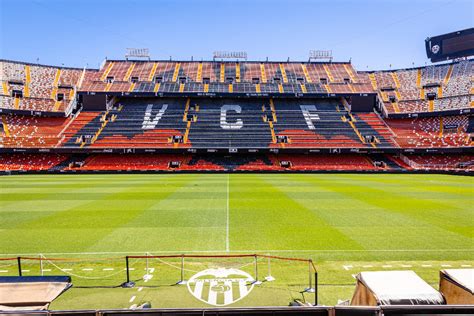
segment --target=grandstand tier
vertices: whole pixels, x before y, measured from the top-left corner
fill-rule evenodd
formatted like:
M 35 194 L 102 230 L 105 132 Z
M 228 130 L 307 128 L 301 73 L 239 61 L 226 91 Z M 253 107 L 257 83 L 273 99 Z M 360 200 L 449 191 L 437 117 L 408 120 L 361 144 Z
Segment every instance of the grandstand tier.
M 284 94 L 322 94 L 338 93 L 343 94 L 366 93 L 373 93 L 369 83 L 359 80 L 351 64 L 342 62 L 329 64 L 309 62 L 258 62 L 254 61 L 236 62 L 212 61 L 195 62 L 191 61 L 149 61 L 107 60 L 99 70 L 89 71 L 81 88 L 81 92 L 88 92 L 112 94 L 177 94 L 251 94 L 255 95 Z
M 377 95 L 381 111 L 385 116 L 402 117 L 413 114 L 424 115 L 439 115 L 440 113 L 467 114 L 471 113 L 474 103 L 472 96 L 474 91 L 473 86 L 474 63 L 472 58 L 445 64 L 407 69 L 367 72 L 357 72 L 349 62 L 258 62 L 254 61 L 236 62 L 210 61 L 195 62 L 191 61 L 162 61 L 106 60 L 100 69 L 79 69 L 39 65 L 4 60 L 0 60 L 1 75 L 0 100 L 0 112 L 23 111 L 30 114 L 53 115 L 57 113 L 69 114 L 79 96 L 84 95 L 133 96 L 218 96 L 305 97 L 326 96 Z M 105 101 L 101 104 L 105 109 Z
M 80 86 L 86 71 L 85 69 L 58 67 L 24 63 L 4 60 L 0 60 L 0 79 L 1 83 L 0 92 L 0 109 L 4 112 L 15 112 L 36 114 L 49 113 L 53 115 L 57 113 L 68 114 L 76 104 L 77 93 L 77 88 Z
M 384 119 L 376 112 L 352 112 L 345 98 L 309 98 L 299 99 L 247 98 L 243 99 L 231 98 L 120 98 L 106 111 L 79 111 L 69 117 L 56 117 L 23 116 L 10 113 L 2 116 L 2 149 L 33 148 L 89 150 L 96 149 L 155 149 L 175 151 L 184 150 L 220 150 L 229 151 L 256 150 L 279 151 L 329 149 L 372 152 L 378 150 L 453 148 L 472 148 L 472 116 L 464 115 L 440 117 L 425 117 L 406 119 Z
M 223 172 L 319 172 L 323 171 L 344 172 L 386 172 L 423 171 L 427 170 L 469 172 L 474 171 L 474 154 L 431 155 L 407 154 L 403 155 L 377 154 L 249 154 L 236 155 L 190 154 L 139 154 L 135 153 L 125 154 L 39 154 L 14 153 L 16 154 L 2 154 L 0 161 L 0 167 L 3 172 L 28 171 L 71 172 L 117 172 L 124 171 L 147 172 L 200 172 L 204 171 Z
M 77 148 L 167 148 L 173 149 L 188 148 L 232 148 L 236 149 L 259 148 L 392 148 L 398 147 L 393 134 L 380 117 L 374 113 L 351 113 L 340 99 L 292 99 L 288 100 L 258 99 L 168 98 L 139 99 L 134 98 L 125 98 L 118 101 L 111 109 L 100 112 L 83 111 L 70 118 L 32 118 L 9 115 L 4 116 L 4 147 L 36 147 L 33 143 L 43 144 L 45 139 L 54 138 L 56 143 L 44 147 Z M 55 122 L 56 130 L 43 128 L 47 122 Z M 17 121 L 24 122 L 23 126 L 31 126 L 31 128 L 16 129 Z M 6 130 L 13 130 L 15 135 L 6 135 Z M 24 144 L 18 138 L 28 139 L 30 143 Z

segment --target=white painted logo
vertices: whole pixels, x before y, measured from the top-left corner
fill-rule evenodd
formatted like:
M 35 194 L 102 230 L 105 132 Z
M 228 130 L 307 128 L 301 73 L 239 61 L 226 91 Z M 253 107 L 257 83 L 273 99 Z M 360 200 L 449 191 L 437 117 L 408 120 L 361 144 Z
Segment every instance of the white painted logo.
M 168 105 L 169 104 L 163 104 L 162 107 L 152 120 L 152 116 L 153 104 L 148 104 L 146 109 L 142 126 L 142 129 L 154 129 L 164 114 L 167 109 Z
M 309 129 L 313 130 L 316 129 L 313 123 L 313 121 L 317 120 L 321 120 L 320 119 L 319 115 L 315 113 L 310 113 L 317 111 L 316 106 L 314 105 L 300 105 L 300 108 L 302 111 L 304 118 Z
M 201 271 L 194 275 L 188 280 L 187 285 L 189 292 L 200 301 L 215 306 L 226 306 L 241 300 L 249 294 L 254 289 L 254 278 L 249 274 L 240 270 L 232 268 L 212 268 Z
M 439 45 L 435 45 L 431 47 L 433 48 L 431 49 L 433 54 L 437 54 L 440 50 L 440 46 Z
M 238 105 L 224 105 L 221 107 L 220 124 L 221 128 L 226 129 L 239 129 L 243 127 L 243 122 L 241 119 L 237 119 L 234 123 L 231 123 L 227 122 L 227 112 L 230 111 L 234 111 L 239 114 L 240 114 L 242 110 L 240 106 Z

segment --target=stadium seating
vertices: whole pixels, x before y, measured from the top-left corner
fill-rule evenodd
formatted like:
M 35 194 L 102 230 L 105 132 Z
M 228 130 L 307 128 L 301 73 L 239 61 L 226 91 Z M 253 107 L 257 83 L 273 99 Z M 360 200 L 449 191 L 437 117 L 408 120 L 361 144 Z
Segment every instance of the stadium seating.
M 287 147 L 298 147 L 302 148 L 315 147 L 370 147 L 371 145 L 365 138 L 367 136 L 375 136 L 379 140 L 373 144 L 375 146 L 393 146 L 394 142 L 391 140 L 386 128 L 383 128 L 379 118 L 374 114 L 370 114 L 365 117 L 360 115 L 360 120 L 348 113 L 340 103 L 335 100 L 306 100 L 302 101 L 288 100 L 281 101 L 275 100 L 276 119 L 273 125 L 277 137 L 289 137 L 288 143 L 283 143 L 282 146 Z M 377 131 L 380 130 L 382 134 Z
M 63 138 L 61 133 L 67 126 L 70 120 L 69 118 L 48 118 L 32 117 L 12 115 L 3 115 L 2 118 L 3 131 L 2 144 L 3 147 L 17 148 L 30 147 L 37 147 L 52 148 L 57 147 Z
M 10 131 L 10 135 L 3 138 L 4 147 L 56 147 L 141 148 L 262 148 L 270 147 L 279 148 L 313 148 L 330 147 L 335 148 L 390 147 L 416 147 L 467 146 L 471 145 L 467 131 L 468 116 L 453 116 L 444 118 L 429 118 L 394 120 L 387 119 L 388 126 L 376 113 L 350 113 L 336 100 L 271 100 L 193 99 L 154 99 L 149 101 L 133 99 L 121 99 L 114 108 L 107 111 L 83 111 L 71 118 L 41 118 L 37 117 L 5 116 L 5 125 Z M 441 125 L 451 127 L 442 129 Z
M 353 115 L 356 119 L 355 125 L 360 133 L 363 135 L 373 135 L 377 137 L 376 144 L 377 147 L 398 147 L 394 139 L 394 134 L 377 114 L 373 113 L 359 113 Z
M 217 162 L 214 160 L 219 160 L 219 158 L 205 157 L 197 155 L 196 154 L 189 162 L 189 163 L 180 167 L 181 170 L 202 171 L 221 171 L 232 170 L 224 165 L 221 165 Z
M 283 154 L 275 155 L 234 155 L 230 156 L 216 155 L 163 154 L 103 154 L 81 155 L 52 155 L 52 159 L 46 159 L 47 155 L 7 155 L 5 160 L 6 170 L 20 170 L 28 161 L 34 164 L 38 161 L 38 166 L 33 166 L 27 170 L 87 171 L 245 171 L 259 172 L 266 171 L 352 171 L 399 170 L 411 168 L 406 162 L 396 157 L 391 156 L 370 158 L 366 155 L 348 154 L 324 155 Z M 375 161 L 384 161 L 389 163 L 376 166 Z
M 148 100 L 123 99 L 111 110 L 93 114 L 93 118 L 81 125 L 84 117 L 90 117 L 83 111 L 64 133 L 68 141 L 63 146 L 114 148 L 179 148 L 183 147 L 204 148 L 257 148 L 278 147 L 396 147 L 393 136 L 380 118 L 375 113 L 352 115 L 336 100 L 329 101 L 313 100 L 298 101 L 292 100 L 274 100 L 192 99 L 152 99 Z M 280 142 L 277 139 L 287 137 L 288 141 Z M 364 137 L 376 137 L 372 142 Z
M 268 125 L 263 119 L 263 114 L 261 106 L 258 101 L 244 100 L 233 100 L 225 99 L 217 100 L 206 99 L 202 100 L 192 100 L 191 104 L 197 104 L 200 110 L 192 112 L 196 117 L 196 121 L 191 123 L 189 138 L 194 148 L 230 148 L 267 147 L 272 141 L 271 131 Z
M 131 61 L 105 61 L 101 69 L 84 69 L 62 68 L 0 60 L 0 108 L 3 112 L 1 126 L 1 147 L 8 149 L 60 149 L 70 153 L 59 164 L 39 162 L 54 171 L 67 170 L 156 170 L 271 171 L 294 170 L 397 170 L 410 169 L 411 165 L 392 153 L 400 148 L 455 148 L 472 147 L 472 129 L 469 125 L 469 116 L 448 114 L 440 117 L 439 112 L 471 108 L 472 103 L 472 79 L 474 60 L 467 60 L 418 68 L 370 72 L 356 72 L 349 63 L 279 62 L 225 62 Z M 358 112 L 350 110 L 352 98 L 346 94 L 377 92 L 385 107 L 385 114 L 435 112 L 418 118 L 384 118 L 375 111 Z M 70 116 L 76 90 L 89 94 L 116 93 L 100 111 L 81 108 L 81 99 Z M 127 156 L 113 155 L 89 155 L 90 151 L 100 152 L 124 149 L 165 150 L 166 154 L 154 155 L 137 154 L 130 163 Z M 342 150 L 351 154 L 307 156 L 303 155 L 265 155 L 262 150 L 274 152 L 289 150 L 338 153 Z M 219 150 L 239 154 L 235 156 L 193 154 Z M 449 161 L 435 161 L 440 157 L 427 159 L 427 165 L 450 165 Z M 164 92 L 181 93 L 200 93 L 184 97 L 166 96 Z M 49 112 L 62 112 L 68 117 L 48 117 L 31 115 L 58 115 Z M 319 98 L 302 98 L 304 93 L 319 93 Z M 427 93 L 437 93 L 435 100 L 428 100 Z M 414 156 L 412 164 L 421 163 L 423 158 Z M 44 158 L 31 154 L 33 163 Z M 147 97 L 137 97 L 131 93 L 148 93 Z M 173 160 L 180 166 L 169 167 Z M 368 152 L 365 156 L 351 153 Z M 291 164 L 281 165 L 286 158 Z M 231 93 L 243 93 L 237 96 L 231 97 Z M 391 154 L 383 153 L 388 148 Z
M 451 75 L 448 83 L 443 89 L 443 96 L 450 96 L 469 95 L 473 87 L 472 78 L 474 74 L 474 62 L 471 60 L 467 61 L 461 61 L 453 65 Z
M 91 71 L 86 74 L 81 90 L 99 92 L 174 93 L 288 93 L 322 93 L 335 92 L 348 93 L 361 92 L 366 93 L 371 91 L 370 86 L 361 81 L 350 63 L 330 63 L 326 64 L 312 63 L 290 62 L 279 63 L 275 62 L 189 62 L 159 61 L 155 62 L 135 61 L 118 61 L 112 60 L 104 63 L 99 71 Z M 330 86 L 334 84 L 334 92 Z
M 450 66 L 448 65 L 430 65 L 422 68 L 421 85 L 439 84 L 443 83 L 444 79 L 445 79 L 448 72 Z
M 244 163 L 234 168 L 234 170 L 239 171 L 278 171 L 285 170 L 277 162 L 273 157 L 261 156 L 254 156 L 252 157 L 243 157 Z
M 284 162 L 290 162 L 289 170 L 307 171 L 328 170 L 340 170 L 344 171 L 365 170 L 375 170 L 377 169 L 369 158 L 363 155 L 293 155 L 284 154 L 275 156 L 279 163 Z
M 410 165 L 410 167 L 414 169 L 437 170 L 455 170 L 470 171 L 474 171 L 474 155 L 457 155 L 411 155 L 403 157 L 405 162 Z
M 404 70 L 396 71 L 397 76 L 400 84 L 398 88 L 399 93 L 401 98 L 400 101 L 405 100 L 416 100 L 420 98 L 420 84 L 422 83 L 417 83 L 418 74 L 418 70 L 414 69 L 412 70 Z
M 377 90 L 381 96 L 388 114 L 399 113 L 411 113 L 441 111 L 471 108 L 473 83 L 471 79 L 474 73 L 474 60 L 471 59 L 452 63 L 437 65 L 431 65 L 426 67 L 391 71 L 381 71 L 373 73 L 373 88 Z M 427 98 L 427 93 L 435 93 L 437 97 L 431 107 Z M 395 97 L 397 102 L 395 106 L 388 101 L 389 96 Z M 370 81 L 371 74 L 362 72 L 359 76 L 368 77 Z
M 74 95 L 74 90 L 82 82 L 81 91 L 155 93 L 291 93 L 366 93 L 375 90 L 379 91 L 384 101 L 388 113 L 404 113 L 440 111 L 469 108 L 472 100 L 471 94 L 474 62 L 469 60 L 454 63 L 418 68 L 376 72 L 371 74 L 363 72 L 357 73 L 349 63 L 308 63 L 286 62 L 282 63 L 268 62 L 264 63 L 254 62 L 181 62 L 107 61 L 100 70 L 87 70 L 36 65 L 1 60 L 1 69 L 0 106 L 5 109 L 50 112 L 65 112 Z M 427 92 L 435 92 L 439 95 L 434 106 L 430 106 L 426 98 Z M 12 90 L 22 91 L 23 96 L 16 99 L 12 97 Z M 391 95 L 397 98 L 398 105 L 390 104 L 387 98 Z M 62 101 L 56 102 L 57 92 L 65 96 Z M 462 98 L 448 99 L 462 96 Z
M 389 126 L 395 133 L 397 143 L 402 147 L 457 147 L 472 146 L 470 139 L 469 133 L 467 133 L 468 120 L 468 116 L 452 116 L 448 117 L 434 117 L 411 119 L 400 119 L 396 120 L 390 119 L 386 120 Z
M 455 96 L 453 97 L 445 97 L 441 99 L 435 99 L 433 102 L 433 107 L 430 111 L 430 105 L 428 100 L 418 100 L 402 101 L 398 102 L 399 113 L 414 113 L 421 112 L 440 111 L 453 110 L 467 108 L 470 106 L 471 98 L 470 96 Z
M 190 146 L 189 142 L 180 143 L 176 143 L 171 140 L 175 136 L 184 137 L 186 133 L 187 125 L 183 117 L 186 105 L 185 99 L 171 99 L 147 102 L 143 101 L 131 100 L 123 100 L 117 104 L 117 108 L 106 112 L 96 113 L 91 117 L 82 117 L 80 121 L 85 123 L 80 127 L 77 125 L 72 126 L 65 132 L 70 135 L 76 132 L 65 146 L 76 146 L 116 148 L 131 147 L 144 148 L 164 148 L 168 147 L 173 148 Z M 83 141 L 77 142 L 77 139 L 82 137 Z
M 73 116 L 67 127 L 62 134 L 63 136 L 62 143 L 61 141 L 62 146 L 76 146 L 74 144 L 81 143 L 80 138 L 78 132 L 88 124 L 92 121 L 96 119 L 103 112 L 95 111 L 83 111 Z
M 83 73 L 82 69 L 52 67 L 52 66 L 35 65 L 9 61 L 0 61 L 0 76 L 1 80 L 0 103 L 0 108 L 12 110 L 21 110 L 45 112 L 65 112 L 69 104 L 75 97 L 75 93 Z M 14 93 L 21 92 L 21 96 L 15 97 Z M 58 94 L 62 95 L 62 99 L 58 99 Z
M 0 170 L 5 171 L 45 171 L 50 169 L 59 164 L 63 161 L 67 159 L 67 155 L 53 154 L 2 154 L 0 158 Z
M 95 171 L 138 171 L 142 172 L 151 171 L 226 171 L 259 172 L 306 171 L 375 171 L 430 170 L 463 171 L 474 171 L 474 158 L 472 154 L 432 155 L 408 155 L 396 156 L 392 155 L 334 154 L 311 154 L 235 155 L 230 156 L 214 155 L 164 154 L 103 154 L 81 155 L 46 154 L 3 154 L 0 159 L 0 171 L 78 171 L 82 172 Z
M 136 171 L 157 170 L 168 171 L 180 169 L 179 167 L 173 168 L 169 167 L 171 162 L 177 162 L 181 165 L 187 164 L 190 158 L 184 155 L 168 155 L 164 154 L 160 155 L 153 155 L 137 154 L 132 156 L 130 155 L 108 155 L 92 155 L 86 158 L 81 166 L 77 166 L 71 165 L 64 170 L 75 170 L 88 171 L 92 170 L 103 171 L 109 171 L 132 170 Z

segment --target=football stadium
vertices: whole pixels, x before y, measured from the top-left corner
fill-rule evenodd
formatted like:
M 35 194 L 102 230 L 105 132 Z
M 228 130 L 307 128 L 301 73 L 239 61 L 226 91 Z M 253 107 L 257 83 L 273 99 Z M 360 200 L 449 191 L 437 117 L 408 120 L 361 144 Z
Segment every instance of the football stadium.
M 128 314 L 185 315 L 407 315 L 474 314 L 474 32 L 474 27 L 425 35 L 414 50 L 424 53 L 424 65 L 385 69 L 357 67 L 351 59 L 337 60 L 331 50 L 311 50 L 306 60 L 250 58 L 246 51 L 215 51 L 202 58 L 152 57 L 149 48 L 127 48 L 125 57 L 96 59 L 97 66 L 40 62 L 2 54 L 0 61 L 0 313 L 20 315 L 124 315 Z M 51 8 L 47 2 L 31 2 L 46 9 Z M 14 27 L 1 23 L 5 31 Z

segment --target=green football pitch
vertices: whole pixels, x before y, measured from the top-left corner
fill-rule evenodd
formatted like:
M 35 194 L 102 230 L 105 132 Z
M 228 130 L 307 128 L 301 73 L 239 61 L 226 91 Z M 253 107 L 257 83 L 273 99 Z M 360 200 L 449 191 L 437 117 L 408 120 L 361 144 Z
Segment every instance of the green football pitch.
M 474 182 L 472 177 L 439 175 L 289 174 L 172 174 L 151 175 L 122 174 L 118 175 L 27 175 L 0 177 L 0 257 L 30 257 L 22 261 L 23 275 L 38 275 L 41 268 L 44 275 L 71 275 L 74 287 L 59 297 L 52 305 L 52 309 L 97 308 L 125 308 L 147 301 L 154 307 L 203 307 L 210 306 L 193 296 L 187 285 L 174 285 L 183 272 L 185 280 L 202 270 L 216 267 L 235 268 L 253 275 L 257 267 L 261 280 L 270 273 L 275 279 L 252 287 L 248 295 L 230 306 L 286 305 L 293 299 L 313 301 L 313 294 L 300 292 L 309 285 L 308 263 L 302 262 L 247 258 L 187 258 L 183 266 L 180 258 L 130 259 L 130 276 L 137 284 L 132 288 L 119 288 L 125 277 L 123 256 L 128 255 L 145 255 L 152 256 L 176 254 L 199 255 L 256 254 L 312 259 L 318 271 L 318 295 L 320 304 L 335 304 L 340 299 L 349 299 L 354 289 L 354 275 L 361 271 L 384 270 L 413 270 L 437 289 L 439 269 L 474 266 Z M 0 261 L 0 276 L 16 275 L 18 270 L 16 261 Z

